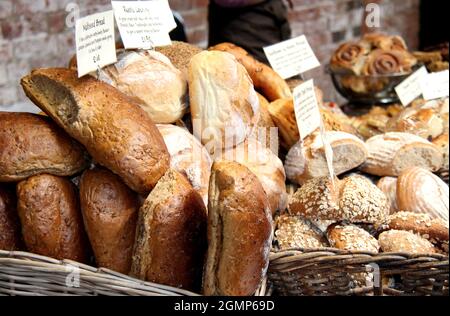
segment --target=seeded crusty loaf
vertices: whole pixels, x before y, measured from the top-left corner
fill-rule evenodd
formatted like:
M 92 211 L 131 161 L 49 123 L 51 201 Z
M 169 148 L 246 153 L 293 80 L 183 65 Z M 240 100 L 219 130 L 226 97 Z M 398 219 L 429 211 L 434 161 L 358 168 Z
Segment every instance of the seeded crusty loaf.
M 193 188 L 185 177 L 177 171 L 170 169 L 161 179 L 146 200 L 140 210 L 136 233 L 136 239 L 133 253 L 132 270 L 131 275 L 148 281 L 196 291 L 200 290 L 206 245 L 206 209 L 201 197 Z
M 307 182 L 295 193 L 290 202 L 288 207 L 291 214 L 298 215 L 303 215 L 305 218 L 313 220 L 329 220 L 342 221 L 346 220 L 355 223 L 377 223 L 385 221 L 389 212 L 389 206 L 386 196 L 373 184 L 365 177 L 354 175 L 341 180 L 336 179 L 334 188 L 330 178 L 324 177 L 313 179 Z
M 268 200 L 262 186 L 256 176 L 250 172 L 248 168 L 234 162 L 220 161 L 213 164 L 209 193 L 208 244 L 207 262 L 204 272 L 204 281 L 203 286 L 205 295 L 224 296 L 249 296 L 254 294 L 261 282 L 268 268 L 270 250 L 272 238 L 272 219 Z
M 13 189 L 9 187 L 4 184 L 0 184 L 0 250 L 4 250 L 9 251 L 19 250 L 22 246 L 22 239 L 19 218 L 17 214 L 16 205 L 17 203 L 15 194 Z
M 28 113 L 22 113 L 0 112 L 0 182 L 14 182 L 23 180 L 33 175 L 44 173 L 48 173 L 61 176 L 71 176 L 81 171 L 87 167 L 89 163 L 89 159 L 87 154 L 83 147 L 70 137 L 47 117 Z
M 130 99 L 111 86 L 88 76 L 78 79 L 76 71 L 65 69 L 40 69 L 23 78 L 21 82 L 23 88 L 28 97 L 52 118 L 74 138 L 84 145 L 95 161 L 119 175 L 128 186 L 139 193 L 147 194 L 169 167 L 169 155 L 161 135 L 155 125 L 144 111 Z
M 80 202 L 85 228 L 92 246 L 97 265 L 106 268 L 125 274 L 130 273 L 132 252 L 135 239 L 136 224 L 139 206 L 137 194 L 127 187 L 120 179 L 120 178 L 108 170 L 97 168 L 83 172 L 80 183 Z
M 378 253 L 380 247 L 378 242 L 376 238 L 375 238 L 366 231 L 365 230 L 354 225 L 345 225 L 338 224 L 332 225 L 327 229 L 327 237 L 332 247 L 343 250 L 350 251 L 365 251 L 374 253 Z
M 399 176 L 401 172 L 410 167 L 421 167 L 434 172 L 439 170 L 443 164 L 443 159 L 442 154 L 438 147 L 426 140 L 418 136 L 410 134 L 393 132 L 375 136 L 367 140 L 366 144 L 369 154 L 367 161 L 361 168 L 364 172 L 374 175 L 381 176 Z
M 184 74 L 187 80 L 189 64 L 192 58 L 199 53 L 202 52 L 202 49 L 198 47 L 188 43 L 176 41 L 172 41 L 172 45 L 160 47 L 155 47 L 156 51 L 161 53 L 170 59 L 171 63 Z
M 28 251 L 38 254 L 58 259 L 68 259 L 83 263 L 86 263 L 88 256 L 88 246 L 87 237 L 83 225 L 82 217 L 80 209 L 78 197 L 75 186 L 68 179 L 44 174 L 31 177 L 21 182 L 17 186 L 17 208 L 21 223 L 23 237 Z
M 299 216 L 293 216 L 284 214 L 277 217 L 276 222 L 275 238 L 280 250 L 299 248 L 306 249 L 315 249 L 329 247 L 328 243 L 323 233 L 309 221 Z
M 431 242 L 419 236 L 412 233 L 406 231 L 391 230 L 383 233 L 379 237 L 379 241 L 382 251 L 386 253 L 392 252 L 393 253 L 423 254 L 433 254 L 437 252 L 436 249 Z

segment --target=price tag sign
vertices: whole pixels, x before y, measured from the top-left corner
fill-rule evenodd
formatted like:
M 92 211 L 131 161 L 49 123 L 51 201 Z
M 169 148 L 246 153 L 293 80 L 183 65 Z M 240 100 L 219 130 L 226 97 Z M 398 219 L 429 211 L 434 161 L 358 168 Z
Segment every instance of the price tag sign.
M 122 40 L 126 49 L 149 49 L 154 47 L 171 45 L 171 41 L 169 33 L 177 26 L 167 0 L 153 0 L 151 1 L 112 1 L 112 5 Z
M 422 95 L 421 80 L 427 76 L 428 72 L 425 66 L 422 67 L 406 79 L 399 85 L 395 89 L 395 90 L 401 101 L 402 105 L 407 106 L 417 98 Z
M 302 35 L 302 36 L 292 39 L 270 46 L 264 48 L 264 51 L 272 67 L 279 75 L 285 79 L 293 77 L 320 66 L 320 63 L 317 58 L 307 40 L 306 36 Z
M 92 15 L 76 20 L 76 48 L 77 54 L 78 76 L 81 77 L 89 73 L 116 62 L 117 60 L 115 42 L 114 17 L 113 10 Z
M 442 72 L 428 74 L 422 78 L 420 84 L 424 99 L 428 101 L 446 97 L 450 96 L 449 95 L 449 70 L 441 71 Z

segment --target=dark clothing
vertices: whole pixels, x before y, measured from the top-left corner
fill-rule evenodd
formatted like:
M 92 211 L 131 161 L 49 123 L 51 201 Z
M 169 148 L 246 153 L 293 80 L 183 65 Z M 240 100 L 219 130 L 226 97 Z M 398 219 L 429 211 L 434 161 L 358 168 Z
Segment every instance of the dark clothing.
M 286 7 L 282 0 L 267 0 L 260 4 L 238 8 L 227 8 L 219 6 L 210 0 L 209 15 L 209 47 L 224 42 L 231 42 L 243 48 L 259 60 L 268 63 L 262 48 L 289 39 L 291 35 L 291 31 L 288 20 L 288 12 Z

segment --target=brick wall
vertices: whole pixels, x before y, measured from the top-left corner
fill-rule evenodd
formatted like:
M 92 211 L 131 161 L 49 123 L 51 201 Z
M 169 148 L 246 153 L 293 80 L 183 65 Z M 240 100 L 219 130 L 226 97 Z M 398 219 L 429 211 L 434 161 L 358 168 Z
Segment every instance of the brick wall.
M 74 52 L 74 38 L 73 29 L 68 28 L 65 23 L 66 15 L 65 9 L 68 3 L 76 3 L 81 7 L 81 16 L 104 10 L 110 9 L 110 0 L 0 0 L 0 110 L 11 109 L 14 103 L 14 110 L 21 109 L 30 110 L 29 104 L 18 84 L 19 79 L 33 68 L 65 65 Z M 294 35 L 306 34 L 310 42 L 322 63 L 326 63 L 339 42 L 360 36 L 364 0 L 293 0 L 294 9 L 289 13 Z M 383 18 L 382 29 L 387 32 L 403 35 L 412 47 L 417 47 L 418 23 L 419 19 L 418 0 L 376 0 L 381 4 Z M 185 20 L 189 41 L 198 45 L 206 47 L 207 33 L 207 8 L 208 0 L 169 0 L 173 9 L 179 11 Z M 328 99 L 336 100 L 337 96 L 328 77 L 322 68 L 310 72 L 305 76 L 314 78 L 325 91 Z

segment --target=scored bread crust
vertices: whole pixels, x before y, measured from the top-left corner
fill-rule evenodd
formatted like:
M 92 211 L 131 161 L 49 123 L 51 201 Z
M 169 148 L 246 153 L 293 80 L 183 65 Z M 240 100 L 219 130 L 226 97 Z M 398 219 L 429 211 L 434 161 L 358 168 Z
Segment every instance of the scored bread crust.
M 72 70 L 55 68 L 35 70 L 29 75 L 23 78 L 21 83 L 27 96 L 70 135 L 84 145 L 95 161 L 119 175 L 130 188 L 142 194 L 147 194 L 169 167 L 169 155 L 161 135 L 155 125 L 144 111 L 129 98 L 111 86 L 88 76 L 78 79 L 76 71 Z
M 221 161 L 214 163 L 210 182 L 208 232 L 208 245 L 207 261 L 204 273 L 204 282 L 203 291 L 205 295 L 222 296 L 248 296 L 254 294 L 261 282 L 267 270 L 272 237 L 273 224 L 268 201 L 262 186 L 256 177 L 246 167 L 234 162 Z
M 52 174 L 60 176 L 71 176 L 79 172 L 88 167 L 89 163 L 89 157 L 83 147 L 70 137 L 47 117 L 42 116 L 29 113 L 22 113 L 0 112 L 0 182 L 15 182 L 23 180 L 31 176 L 44 173 Z

